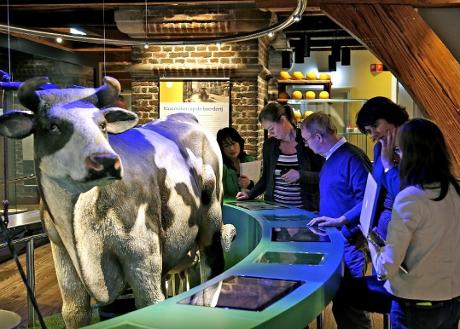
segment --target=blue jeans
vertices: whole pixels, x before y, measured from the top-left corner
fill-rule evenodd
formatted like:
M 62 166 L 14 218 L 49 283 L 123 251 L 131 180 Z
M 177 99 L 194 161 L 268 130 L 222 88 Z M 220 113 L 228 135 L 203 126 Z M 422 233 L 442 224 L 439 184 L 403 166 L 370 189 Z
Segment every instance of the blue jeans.
M 412 301 L 401 299 L 397 299 L 393 300 L 390 314 L 392 329 L 457 329 L 459 324 L 460 316 L 460 296 L 449 301 L 433 302 L 431 306 L 423 305 L 417 305 L 417 301 Z

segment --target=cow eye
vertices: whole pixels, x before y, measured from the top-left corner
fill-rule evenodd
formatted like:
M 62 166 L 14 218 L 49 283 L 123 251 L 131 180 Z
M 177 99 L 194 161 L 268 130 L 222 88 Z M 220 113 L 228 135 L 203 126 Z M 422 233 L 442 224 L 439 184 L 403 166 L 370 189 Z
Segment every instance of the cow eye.
M 49 130 L 52 134 L 60 134 L 61 132 L 61 131 L 58 125 L 56 124 L 51 124 Z
M 100 128 L 102 132 L 106 132 L 107 130 L 107 126 L 106 122 L 102 122 L 100 125 Z

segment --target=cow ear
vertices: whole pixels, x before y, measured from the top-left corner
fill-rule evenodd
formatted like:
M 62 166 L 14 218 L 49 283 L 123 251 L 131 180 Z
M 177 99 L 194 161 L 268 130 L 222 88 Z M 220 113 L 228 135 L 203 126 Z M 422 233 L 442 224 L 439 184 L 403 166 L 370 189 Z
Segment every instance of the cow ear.
M 125 131 L 133 127 L 137 124 L 138 120 L 138 116 L 134 113 L 130 111 L 117 107 L 109 107 L 101 110 L 103 113 L 107 122 L 107 131 L 110 133 L 117 134 Z
M 17 111 L 13 110 L 6 113 L 0 117 L 0 135 L 10 138 L 21 139 L 28 136 L 33 133 L 34 125 L 34 116 L 32 113 L 23 111 Z

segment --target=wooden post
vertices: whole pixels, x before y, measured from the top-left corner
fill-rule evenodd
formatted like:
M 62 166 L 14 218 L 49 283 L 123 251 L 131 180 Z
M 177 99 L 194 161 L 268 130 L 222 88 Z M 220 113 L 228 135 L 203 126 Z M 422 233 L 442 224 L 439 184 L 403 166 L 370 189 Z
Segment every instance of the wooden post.
M 453 155 L 454 168 L 456 175 L 460 178 L 460 65 L 448 49 L 412 6 L 401 5 L 357 4 L 352 5 L 330 4 L 325 4 L 320 7 L 328 16 L 357 38 L 386 65 L 404 86 L 424 112 L 426 117 L 436 122 L 442 130 Z

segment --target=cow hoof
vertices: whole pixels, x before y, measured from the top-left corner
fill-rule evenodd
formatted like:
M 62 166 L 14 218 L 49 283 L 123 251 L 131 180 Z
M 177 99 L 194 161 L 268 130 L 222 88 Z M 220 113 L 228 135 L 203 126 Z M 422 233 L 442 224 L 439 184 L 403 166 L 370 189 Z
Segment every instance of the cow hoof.
M 236 235 L 236 228 L 231 224 L 224 224 L 221 229 L 221 241 L 222 247 L 225 252 L 227 252 L 230 250 L 232 241 L 235 239 Z

